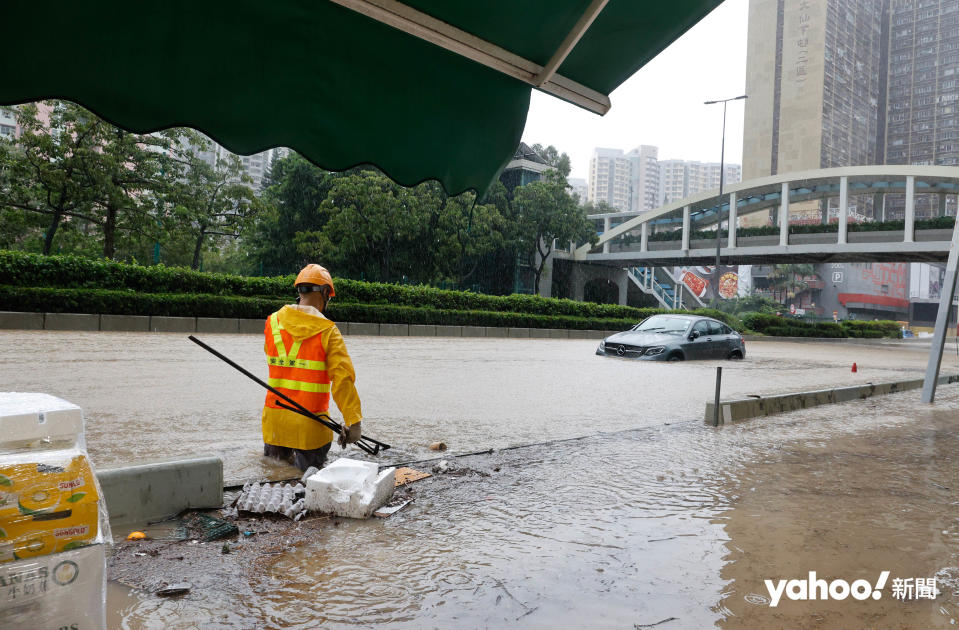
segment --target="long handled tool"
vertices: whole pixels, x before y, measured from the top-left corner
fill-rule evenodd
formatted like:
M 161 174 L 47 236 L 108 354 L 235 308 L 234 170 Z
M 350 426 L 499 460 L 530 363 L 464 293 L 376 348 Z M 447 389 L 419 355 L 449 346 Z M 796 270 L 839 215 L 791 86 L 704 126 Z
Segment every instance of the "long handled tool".
M 285 404 L 279 400 L 275 401 L 279 407 L 289 410 L 319 422 L 338 434 L 342 433 L 342 426 L 324 414 L 315 414 L 294 400 L 268 384 L 238 364 L 191 334 L 188 338 L 195 343 L 266 389 L 284 401 L 290 404 Z M 363 435 L 356 443 L 359 448 L 372 455 L 377 455 L 380 450 L 387 450 L 392 446 Z

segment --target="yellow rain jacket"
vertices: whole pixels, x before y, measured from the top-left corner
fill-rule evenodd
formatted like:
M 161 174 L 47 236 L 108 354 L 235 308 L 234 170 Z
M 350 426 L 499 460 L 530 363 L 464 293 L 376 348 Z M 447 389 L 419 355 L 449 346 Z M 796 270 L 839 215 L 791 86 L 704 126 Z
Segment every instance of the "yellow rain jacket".
M 265 350 L 270 371 L 269 384 L 315 413 L 328 412 L 330 393 L 342 415 L 346 425 L 350 426 L 362 420 L 361 405 L 355 386 L 355 371 L 341 334 L 335 324 L 313 307 L 287 304 L 265 321 Z M 329 444 L 335 437 L 333 431 L 318 422 L 277 406 L 275 394 L 268 392 L 262 415 L 263 442 L 273 445 L 304 450 L 312 450 Z

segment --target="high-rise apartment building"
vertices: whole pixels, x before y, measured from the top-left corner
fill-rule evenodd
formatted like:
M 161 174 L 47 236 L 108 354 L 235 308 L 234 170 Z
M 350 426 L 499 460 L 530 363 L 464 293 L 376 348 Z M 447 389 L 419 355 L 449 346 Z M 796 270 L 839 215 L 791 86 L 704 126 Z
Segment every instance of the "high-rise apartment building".
M 628 152 L 626 156 L 630 162 L 630 202 L 629 209 L 635 211 L 645 211 L 659 207 L 657 201 L 660 184 L 660 171 L 658 163 L 658 147 L 649 145 L 641 145 Z
M 747 67 L 743 161 L 743 177 L 749 179 L 780 173 L 832 167 L 868 164 L 877 162 L 877 130 L 881 97 L 883 16 L 888 0 L 750 0 L 747 46 Z
M 750 0 L 747 48 L 747 73 L 743 167 L 745 178 L 820 168 L 874 164 L 959 165 L 959 0 Z M 938 211 L 938 201 L 919 194 L 916 199 L 917 217 Z M 885 217 L 894 218 L 902 212 L 902 200 L 887 195 Z M 869 217 L 877 216 L 870 199 L 851 200 L 851 206 Z
M 588 200 L 593 203 L 604 201 L 620 211 L 640 212 L 654 209 L 663 205 L 705 191 L 719 188 L 720 164 L 680 160 L 658 160 L 658 148 L 650 145 L 642 145 L 625 154 L 619 149 L 596 149 L 590 163 L 590 176 L 588 190 Z M 725 164 L 725 184 L 741 181 L 743 168 L 737 164 Z
M 604 201 L 614 208 L 623 211 L 628 211 L 631 197 L 630 188 L 630 179 L 631 163 L 621 149 L 596 148 L 590 162 L 588 185 L 588 201 L 595 204 Z
M 662 160 L 660 164 L 660 185 L 658 195 L 659 205 L 677 201 L 692 195 L 710 190 L 718 190 L 720 181 L 720 164 L 694 161 L 674 160 Z M 742 167 L 737 164 L 724 164 L 724 185 L 741 181 Z

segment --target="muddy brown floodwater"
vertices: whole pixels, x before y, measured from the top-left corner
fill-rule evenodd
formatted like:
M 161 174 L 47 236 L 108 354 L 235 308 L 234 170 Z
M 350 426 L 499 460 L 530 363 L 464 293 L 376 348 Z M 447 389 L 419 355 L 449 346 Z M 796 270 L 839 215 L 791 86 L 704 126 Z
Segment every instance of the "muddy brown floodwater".
M 353 337 L 346 339 L 358 367 L 367 432 L 396 446 L 394 461 L 435 456 L 425 445 L 442 438 L 458 453 L 523 444 L 530 446 L 450 459 L 469 474 L 439 474 L 414 484 L 414 503 L 386 520 L 311 519 L 270 531 L 268 544 L 241 537 L 230 554 L 219 554 L 220 543 L 158 542 L 157 553 L 184 559 L 158 563 L 153 580 L 191 582 L 191 593 L 169 599 L 112 585 L 109 602 L 114 627 L 137 628 L 493 627 L 724 628 L 949 627 L 959 618 L 959 386 L 942 386 L 935 406 L 920 405 L 917 391 L 813 409 L 716 429 L 702 425 L 703 402 L 712 394 L 715 363 L 653 364 L 593 357 L 594 342 Z M 96 463 L 119 463 L 153 455 L 219 454 L 233 479 L 286 473 L 258 457 L 258 392 L 177 336 L 58 333 L 0 334 L 0 365 L 11 389 L 48 391 L 82 405 L 88 414 L 88 443 Z M 921 347 L 832 344 L 751 343 L 744 363 L 724 364 L 724 394 L 766 393 L 921 376 L 927 358 Z M 824 579 L 875 580 L 886 569 L 892 578 L 937 577 L 937 599 L 900 602 L 887 586 L 879 600 L 784 601 L 772 609 L 763 579 L 800 578 L 814 570 Z M 258 338 L 210 335 L 209 342 L 253 368 L 261 358 Z M 24 371 L 13 357 L 15 349 L 29 347 L 43 365 Z M 117 572 L 129 548 L 119 546 L 110 571 Z M 959 371 L 955 355 L 947 355 L 943 372 Z

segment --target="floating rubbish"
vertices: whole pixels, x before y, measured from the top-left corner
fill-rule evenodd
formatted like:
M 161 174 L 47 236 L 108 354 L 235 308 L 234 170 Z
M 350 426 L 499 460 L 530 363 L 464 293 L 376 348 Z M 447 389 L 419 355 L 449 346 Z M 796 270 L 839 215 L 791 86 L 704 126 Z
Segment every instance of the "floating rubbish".
M 200 529 L 202 540 L 206 542 L 212 541 L 238 534 L 238 527 L 234 524 L 215 517 L 203 514 L 195 514 L 189 520 L 188 525 L 193 529 Z
M 221 549 L 221 553 L 224 554 L 229 554 L 231 551 L 231 547 L 230 549 L 229 543 L 224 543 Z
M 444 473 L 448 471 L 450 467 L 448 460 L 442 460 L 434 465 L 432 469 L 433 473 Z
M 395 484 L 397 487 L 423 479 L 432 476 L 430 472 L 420 471 L 406 467 L 396 468 L 395 475 Z
M 169 585 L 156 591 L 157 596 L 166 597 L 181 595 L 188 593 L 192 589 L 192 584 L 183 582 L 185 583 L 177 583 Z
M 429 444 L 429 449 L 435 451 L 446 451 L 447 447 L 446 443 L 441 441 L 437 441 Z
M 412 498 L 394 506 L 389 506 L 381 507 L 372 514 L 377 517 L 384 518 L 388 517 L 402 509 L 412 502 Z
M 391 498 L 395 487 L 395 468 L 389 468 L 379 473 L 378 464 L 345 458 L 340 458 L 308 479 L 305 505 L 307 510 L 354 518 L 366 518 Z
M 133 531 L 125 538 L 128 540 L 141 540 L 148 539 L 147 535 L 141 531 Z

